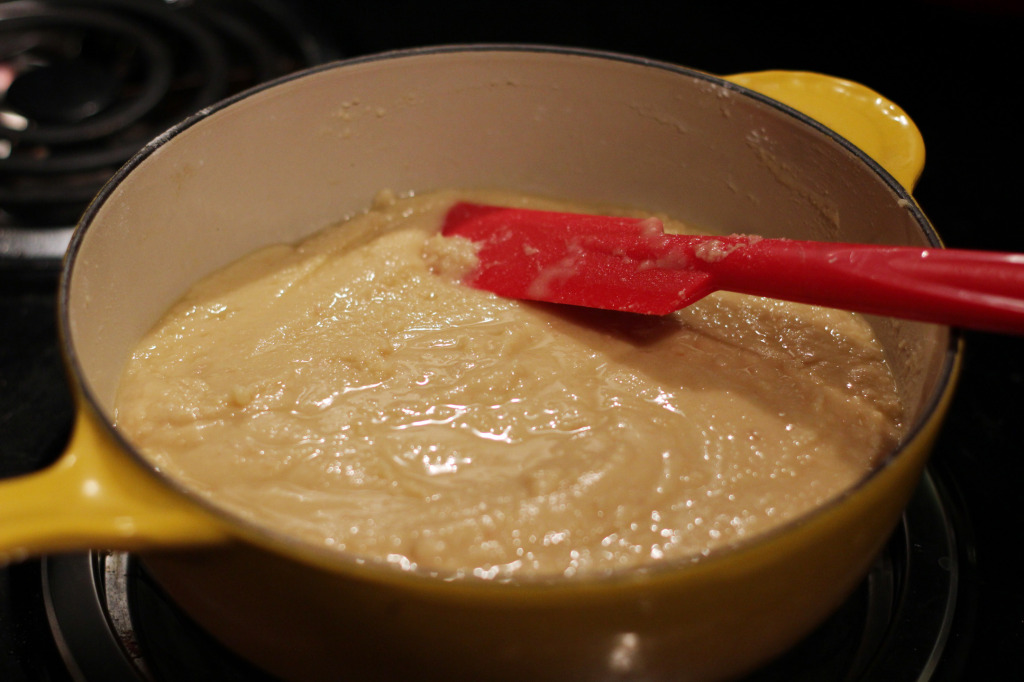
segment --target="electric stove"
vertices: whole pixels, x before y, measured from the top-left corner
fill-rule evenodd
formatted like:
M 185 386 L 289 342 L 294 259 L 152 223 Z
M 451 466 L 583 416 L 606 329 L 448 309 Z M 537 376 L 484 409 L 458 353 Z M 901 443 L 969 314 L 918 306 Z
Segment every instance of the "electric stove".
M 861 3 L 848 7 L 720 9 L 638 1 L 603 5 L 526 1 L 505 5 L 463 2 L 339 4 L 269 0 L 93 0 L 0 2 L 0 478 L 45 468 L 61 453 L 71 428 L 72 408 L 55 329 L 58 264 L 75 220 L 91 197 L 120 164 L 169 125 L 233 92 L 311 64 L 390 49 L 447 43 L 516 42 L 571 45 L 637 54 L 722 74 L 771 68 L 815 70 L 865 83 L 904 107 L 922 130 L 930 157 L 915 196 L 949 246 L 1024 252 L 1024 239 L 1005 198 L 1014 196 L 1015 165 L 1022 152 L 1019 127 L 1008 104 L 1017 75 L 1024 16 L 1012 3 Z M 925 477 L 890 541 L 861 585 L 833 617 L 783 658 L 750 676 L 749 680 L 932 681 L 999 678 L 1024 664 L 1024 592 L 1015 545 L 1024 519 L 1018 492 L 1022 479 L 1024 344 L 1020 338 L 968 332 L 961 382 Z M 91 552 L 29 559 L 0 569 L 0 680 L 269 680 L 269 676 L 228 652 L 175 607 L 130 553 Z

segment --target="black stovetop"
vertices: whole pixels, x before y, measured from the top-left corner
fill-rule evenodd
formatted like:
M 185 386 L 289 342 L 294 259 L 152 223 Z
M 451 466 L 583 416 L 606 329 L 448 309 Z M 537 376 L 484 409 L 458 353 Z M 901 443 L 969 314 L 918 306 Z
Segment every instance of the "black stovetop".
M 473 2 L 392 2 L 302 4 L 304 18 L 334 56 L 355 56 L 394 48 L 465 42 L 524 42 L 580 46 L 636 54 L 721 74 L 775 68 L 819 71 L 865 83 L 902 106 L 922 130 L 929 156 L 915 196 L 948 246 L 1024 252 L 1024 231 L 1010 202 L 1017 197 L 1018 161 L 1024 152 L 1016 108 L 1011 103 L 1019 78 L 1024 9 L 1016 2 L 860 2 L 778 9 L 771 3 L 735 8 L 677 5 L 651 0 L 601 4 L 524 0 L 506 5 Z M 922 679 L 1005 679 L 1005 670 L 1024 669 L 1024 591 L 1016 544 L 1024 518 L 1018 489 L 1024 480 L 1024 399 L 1024 342 L 1021 338 L 968 332 L 961 382 L 930 467 L 956 529 L 958 563 L 955 611 L 939 667 L 917 675 Z M 70 422 L 70 407 L 56 343 L 53 270 L 16 268 L 0 273 L 0 477 L 38 470 L 59 454 Z M 56 662 L 55 644 L 41 642 L 50 633 L 42 603 L 39 563 L 32 561 L 0 571 L 0 680 L 67 679 Z

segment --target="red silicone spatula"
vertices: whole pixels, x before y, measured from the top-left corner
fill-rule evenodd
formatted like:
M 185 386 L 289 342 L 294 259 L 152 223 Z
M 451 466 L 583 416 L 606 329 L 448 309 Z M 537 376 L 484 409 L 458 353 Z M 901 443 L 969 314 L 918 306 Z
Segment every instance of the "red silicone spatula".
M 458 203 L 447 213 L 443 234 L 468 238 L 479 245 L 477 268 L 466 277 L 466 284 L 507 297 L 656 315 L 671 313 L 719 289 L 852 310 L 1000 332 L 1024 333 L 1024 255 L 978 251 L 820 242 L 738 236 L 666 235 L 659 220 L 587 215 Z

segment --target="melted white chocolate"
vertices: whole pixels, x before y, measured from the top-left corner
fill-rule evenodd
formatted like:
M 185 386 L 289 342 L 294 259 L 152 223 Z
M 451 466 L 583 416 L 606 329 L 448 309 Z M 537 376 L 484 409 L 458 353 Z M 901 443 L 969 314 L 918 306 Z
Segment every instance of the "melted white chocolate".
M 141 341 L 123 377 L 117 404 L 117 424 L 156 466 L 232 512 L 274 529 L 341 551 L 441 573 L 503 579 L 518 575 L 578 574 L 701 554 L 779 525 L 832 498 L 860 480 L 897 442 L 901 409 L 891 374 L 869 326 L 855 314 L 734 294 L 716 294 L 674 315 L 658 318 L 516 302 L 459 283 L 476 259 L 470 243 L 437 235 L 444 211 L 456 198 L 575 211 L 576 207 L 493 193 L 444 193 L 382 202 L 366 213 L 298 245 L 267 248 L 202 281 Z

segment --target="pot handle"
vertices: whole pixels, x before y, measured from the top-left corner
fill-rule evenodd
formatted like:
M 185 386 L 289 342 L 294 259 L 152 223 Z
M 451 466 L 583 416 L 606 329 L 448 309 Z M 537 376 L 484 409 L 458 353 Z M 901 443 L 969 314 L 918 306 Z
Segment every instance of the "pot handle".
M 817 73 L 793 71 L 761 71 L 724 76 L 724 79 L 755 91 L 783 103 L 815 119 L 847 139 L 876 161 L 908 190 L 912 189 L 923 170 L 925 155 L 924 142 L 919 130 L 910 118 L 899 106 L 867 87 L 851 81 Z
M 56 463 L 41 471 L 0 482 L 0 565 L 43 554 L 91 549 L 134 550 L 156 547 L 224 542 L 228 536 L 224 526 L 213 517 L 169 487 L 131 458 L 100 425 L 99 418 L 85 405 L 79 408 L 69 445 Z

